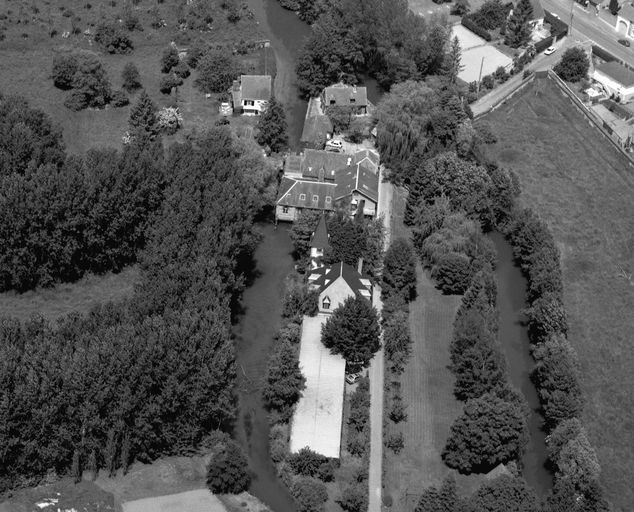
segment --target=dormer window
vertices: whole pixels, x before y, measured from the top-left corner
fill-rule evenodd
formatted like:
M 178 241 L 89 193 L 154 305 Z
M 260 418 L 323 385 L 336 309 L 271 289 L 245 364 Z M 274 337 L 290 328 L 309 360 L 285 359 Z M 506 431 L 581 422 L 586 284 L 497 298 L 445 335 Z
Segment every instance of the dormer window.
M 328 205 L 330 205 L 332 201 L 332 200 L 331 196 L 326 196 L 325 199 L 325 203 Z
M 325 296 L 322 302 L 322 309 L 330 309 L 331 302 L 328 296 Z
M 350 98 L 350 103 L 356 103 L 356 99 L 354 98 Z
M 312 198 L 312 200 L 314 203 L 318 202 L 319 198 L 319 196 L 317 195 L 313 195 Z
M 306 199 L 306 194 L 302 193 L 299 196 L 299 200 L 302 201 Z

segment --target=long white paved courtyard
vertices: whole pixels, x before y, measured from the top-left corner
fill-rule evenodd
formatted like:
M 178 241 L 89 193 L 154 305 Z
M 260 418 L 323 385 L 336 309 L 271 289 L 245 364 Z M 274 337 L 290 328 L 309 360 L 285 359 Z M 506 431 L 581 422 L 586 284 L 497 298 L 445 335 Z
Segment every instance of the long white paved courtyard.
M 480 68 L 482 64 L 482 77 L 494 73 L 498 67 L 502 66 L 508 69 L 512 63 L 512 59 L 495 48 L 495 47 L 461 25 L 457 24 L 452 27 L 452 33 L 451 37 L 457 36 L 460 42 L 462 53 L 462 60 L 463 70 L 459 73 L 458 77 L 467 83 L 477 81 L 480 76 Z

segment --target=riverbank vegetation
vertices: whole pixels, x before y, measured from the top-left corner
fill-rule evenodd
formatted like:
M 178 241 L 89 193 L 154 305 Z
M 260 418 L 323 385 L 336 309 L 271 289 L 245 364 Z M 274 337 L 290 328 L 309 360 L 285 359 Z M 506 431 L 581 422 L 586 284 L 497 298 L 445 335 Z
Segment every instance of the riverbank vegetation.
M 5 285 L 10 286 L 40 284 L 76 273 L 83 262 L 98 265 L 119 265 L 131 258 L 140 261 L 140 279 L 131 299 L 96 306 L 88 315 L 73 314 L 58 319 L 55 325 L 37 316 L 23 323 L 4 317 L 0 323 L 2 367 L 0 371 L 3 433 L 0 473 L 0 490 L 37 483 L 41 478 L 69 475 L 79 480 L 84 469 L 112 474 L 136 460 L 146 462 L 165 455 L 190 454 L 201 448 L 214 428 L 230 431 L 235 415 L 235 363 L 230 328 L 232 303 L 244 287 L 243 262 L 249 258 L 259 238 L 253 229 L 253 217 L 264 207 L 273 173 L 257 150 L 234 137 L 227 127 L 218 127 L 192 140 L 163 150 L 160 141 L 138 136 L 119 156 L 114 150 L 88 152 L 87 158 L 67 157 L 55 141 L 56 152 L 33 151 L 17 152 L 15 144 L 5 151 L 2 205 L 5 237 L 20 234 L 33 245 L 24 244 L 20 254 L 31 264 L 12 268 L 16 258 L 7 256 L 16 244 L 3 243 Z M 23 107 L 12 116 L 40 119 L 40 126 L 49 126 L 41 113 Z M 25 209 L 20 220 L 12 210 L 14 203 Z M 83 173 L 98 177 L 88 186 Z M 42 147 L 41 140 L 34 136 L 34 148 Z
M 567 326 L 567 339 L 555 333 L 551 335 L 537 323 L 531 340 L 543 339 L 534 351 L 541 362 L 543 352 L 552 363 L 541 363 L 536 378 L 544 383 L 540 392 L 555 417 L 566 411 L 578 410 L 578 387 L 569 376 L 578 374 L 585 403 L 580 417 L 601 464 L 601 480 L 611 501 L 626 511 L 634 499 L 627 475 L 633 472 L 632 434 L 629 426 L 634 408 L 631 393 L 621 384 L 629 378 L 628 367 L 632 366 L 630 343 L 633 320 L 629 313 L 634 307 L 634 289 L 631 285 L 632 257 L 626 241 L 630 239 L 632 212 L 631 199 L 634 188 L 629 161 L 596 133 L 547 79 L 534 83 L 499 110 L 486 117 L 499 141 L 488 148 L 491 156 L 518 174 L 522 187 L 521 203 L 539 213 L 544 222 L 536 224 L 533 239 L 547 242 L 533 258 L 522 257 L 526 267 L 555 258 L 561 261 L 561 270 L 555 272 L 557 286 L 547 294 L 540 283 L 547 273 L 531 269 L 533 296 L 528 299 L 538 308 L 552 302 L 548 296 L 563 297 L 556 309 L 560 314 L 548 321 L 558 331 Z M 561 395 L 550 388 L 557 382 L 571 386 L 572 394 Z M 571 347 L 578 353 L 577 361 L 568 357 Z M 520 142 L 530 135 L 533 139 L 528 145 Z M 563 402 L 557 399 L 567 396 L 572 400 Z M 546 224 L 552 236 L 544 235 Z M 554 373 L 551 364 L 562 370 Z M 568 362 L 562 367 L 561 356 Z M 554 244 L 556 252 L 549 256 Z
M 443 293 L 465 293 L 455 321 L 451 353 L 451 370 L 456 377 L 454 394 L 466 403 L 462 415 L 454 421 L 442 455 L 446 465 L 468 474 L 489 471 L 501 463 L 518 464 L 527 438 L 527 407 L 521 394 L 510 387 L 497 340 L 496 290 L 492 272 L 495 262 L 495 252 L 490 242 L 483 237 L 482 230 L 496 229 L 504 232 L 514 248 L 515 256 L 528 279 L 529 331 L 536 363 L 532 376 L 537 388 L 546 422 L 544 427 L 549 433 L 564 421 L 577 418 L 583 406 L 575 354 L 565 338 L 568 330 L 563 305 L 559 253 L 548 228 L 533 212 L 520 208 L 517 198 L 519 191 L 514 176 L 486 156 L 486 144 L 490 137 L 480 135 L 459 100 L 461 92 L 449 83 L 441 81 L 424 83 L 410 82 L 395 86 L 391 92 L 377 110 L 378 141 L 393 158 L 392 180 L 409 186 L 406 222 L 412 226 L 414 246 Z M 555 467 L 555 486 L 547 506 L 564 501 L 572 508 L 595 502 L 600 507 L 607 506 L 598 488 L 592 448 L 575 438 L 568 455 L 574 463 Z M 398 117 L 389 113 L 408 107 L 410 114 L 408 122 L 400 125 Z M 583 468 L 577 474 L 572 468 Z M 412 106 L 432 106 L 418 109 Z

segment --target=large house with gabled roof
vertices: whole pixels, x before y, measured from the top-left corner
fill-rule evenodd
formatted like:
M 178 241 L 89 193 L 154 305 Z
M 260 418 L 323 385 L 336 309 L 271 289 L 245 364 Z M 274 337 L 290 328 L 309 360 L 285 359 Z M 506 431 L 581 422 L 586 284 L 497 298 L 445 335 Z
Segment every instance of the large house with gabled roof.
M 272 77 L 269 75 L 241 75 L 239 79 L 234 81 L 230 90 L 232 101 L 233 111 L 237 113 L 240 112 L 245 115 L 261 115 L 267 108 L 272 95 Z
M 276 221 L 295 221 L 303 209 L 310 209 L 328 212 L 340 208 L 346 209 L 351 216 L 359 214 L 370 217 L 375 217 L 378 200 L 379 157 L 376 152 L 366 149 L 350 155 L 319 150 L 307 150 L 301 155 L 292 155 L 287 158 L 276 204 Z
M 372 296 L 372 285 L 369 276 L 365 275 L 350 265 L 340 262 L 332 265 L 319 267 L 310 272 L 308 282 L 309 289 L 318 291 L 319 295 L 319 313 L 329 314 L 342 305 L 345 300 L 349 297 L 354 296 L 362 297 L 370 301 Z

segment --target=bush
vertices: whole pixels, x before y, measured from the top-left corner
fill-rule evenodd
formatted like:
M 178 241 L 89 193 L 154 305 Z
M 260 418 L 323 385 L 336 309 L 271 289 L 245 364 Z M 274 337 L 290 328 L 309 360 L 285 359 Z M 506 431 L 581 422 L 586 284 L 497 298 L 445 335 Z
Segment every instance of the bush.
M 328 458 L 311 450 L 307 446 L 298 452 L 287 457 L 287 461 L 294 473 L 304 476 L 317 476 L 322 465 L 326 464 L 328 462 Z
M 159 129 L 169 135 L 176 133 L 183 123 L 183 119 L 178 109 L 173 107 L 165 107 L 159 111 L 156 118 Z
M 110 102 L 112 106 L 116 108 L 121 107 L 128 105 L 130 101 L 127 95 L 123 91 L 117 90 L 118 91 L 113 91 Z
M 328 495 L 326 486 L 322 482 L 310 477 L 299 477 L 294 483 L 291 488 L 291 492 L 295 499 L 298 508 L 298 512 L 320 512 L 323 508 L 324 503 L 328 500 Z
M 180 61 L 173 69 L 174 74 L 178 77 L 184 79 L 185 79 L 190 76 L 190 71 L 189 67 L 184 61 Z
M 390 364 L 390 368 L 394 373 L 399 374 L 403 372 L 411 352 L 411 341 L 409 333 L 409 328 L 408 315 L 407 311 L 397 311 L 388 318 L 383 327 L 383 337 L 386 355 Z
M 79 66 L 78 61 L 75 55 L 70 54 L 68 55 L 59 55 L 54 57 L 51 76 L 52 76 L 55 87 L 65 90 L 72 88 L 73 80 Z
M 403 432 L 399 432 L 395 434 L 391 434 L 388 438 L 387 443 L 387 447 L 391 449 L 395 454 L 399 454 L 405 446 Z
M 269 431 L 269 449 L 271 458 L 274 463 L 279 463 L 285 460 L 288 455 L 289 448 L 288 437 L 288 424 L 277 423 L 277 424 L 272 425 Z
M 368 508 L 368 486 L 366 485 L 358 484 L 353 486 L 344 488 L 340 498 L 337 501 L 343 510 L 347 512 L 366 512 Z
M 170 74 L 162 77 L 159 83 L 159 87 L 160 91 L 164 94 L 171 94 L 173 88 L 177 87 L 183 84 L 183 80 L 174 74 Z
M 226 444 L 219 449 L 212 456 L 207 472 L 207 484 L 211 492 L 218 494 L 237 494 L 247 490 L 251 482 L 251 478 L 247 470 L 248 462 L 239 445 L 230 439 Z
M 445 294 L 463 294 L 469 286 L 471 277 L 471 264 L 469 258 L 464 254 L 452 252 L 442 257 L 437 264 L 432 269 L 432 278 L 437 281 L 437 287 Z
M 494 77 L 502 83 L 508 80 L 509 76 L 509 75 L 503 66 L 499 66 L 494 73 Z
M 131 39 L 114 24 L 101 23 L 97 27 L 95 34 L 95 41 L 105 49 L 108 53 L 115 54 L 125 54 L 130 53 L 133 49 L 133 45 Z
M 495 82 L 494 77 L 491 75 L 487 75 L 482 78 L 481 84 L 482 82 L 482 87 L 486 89 L 493 89 Z
M 122 86 L 127 92 L 131 93 L 143 87 L 140 81 L 140 75 L 137 67 L 132 62 L 128 62 L 125 66 L 122 72 Z
M 392 405 L 389 414 L 390 419 L 395 423 L 398 423 L 407 419 L 406 407 L 400 395 L 396 395 L 392 401 Z
M 179 55 L 177 50 L 173 46 L 169 46 L 163 53 L 161 59 L 161 73 L 168 73 L 175 67 L 180 63 Z

